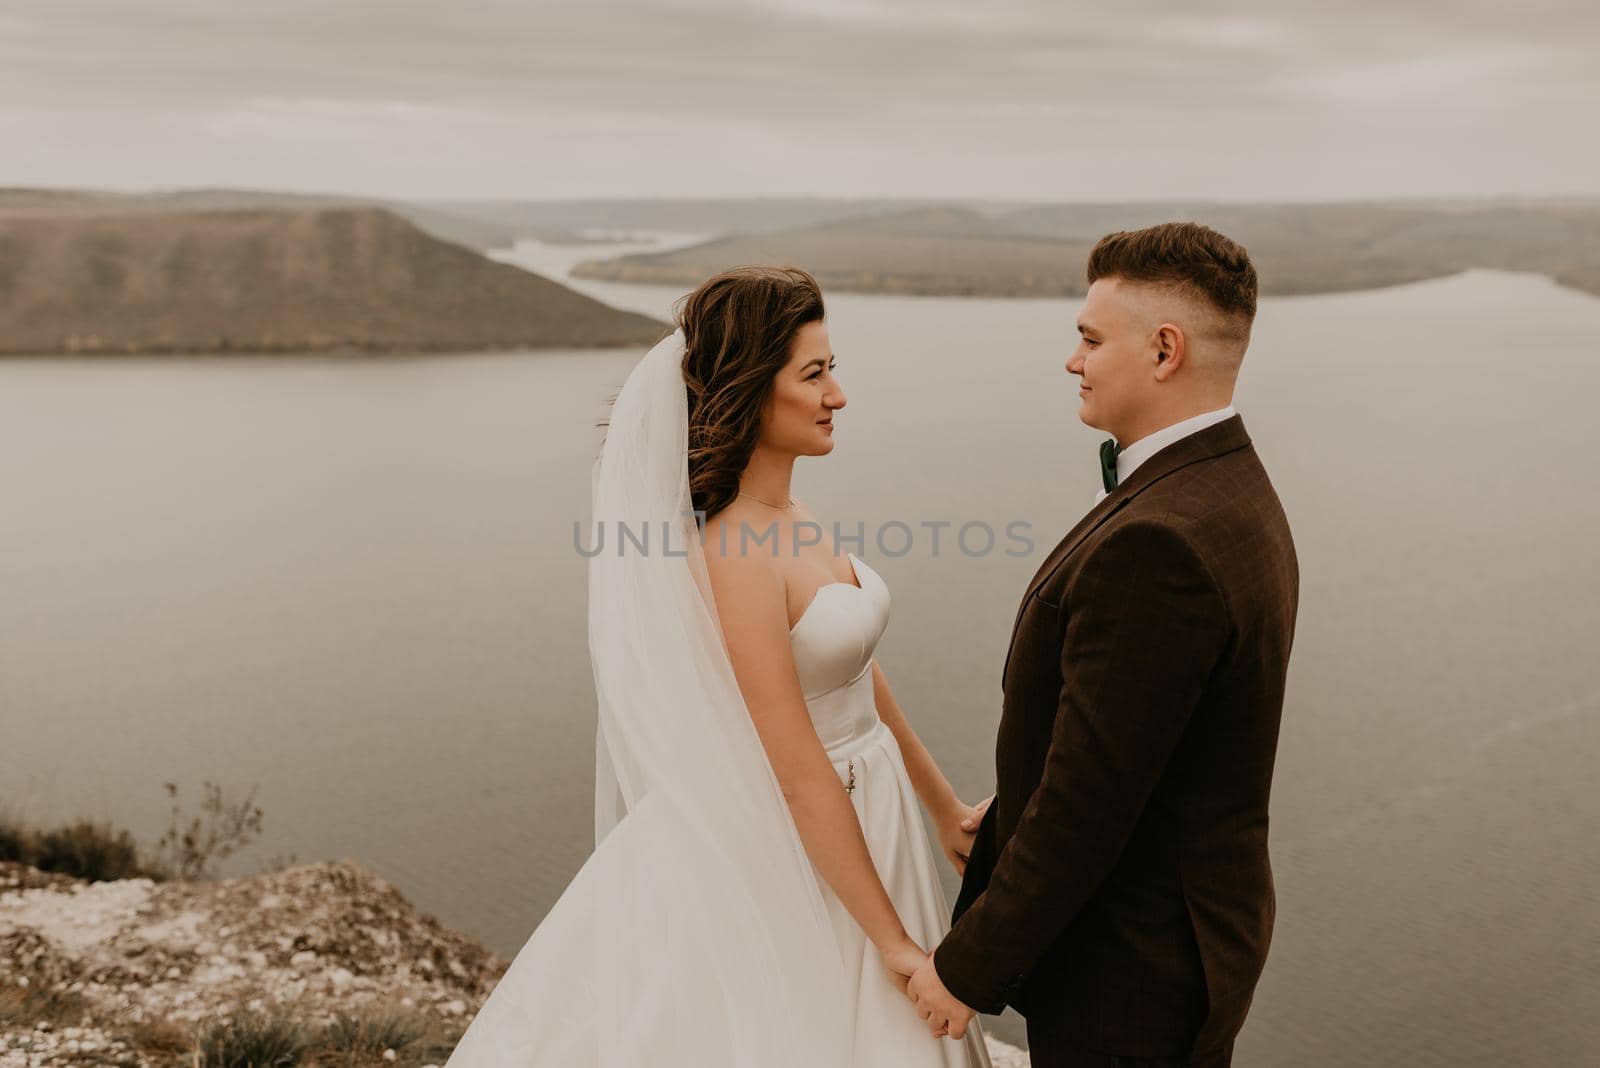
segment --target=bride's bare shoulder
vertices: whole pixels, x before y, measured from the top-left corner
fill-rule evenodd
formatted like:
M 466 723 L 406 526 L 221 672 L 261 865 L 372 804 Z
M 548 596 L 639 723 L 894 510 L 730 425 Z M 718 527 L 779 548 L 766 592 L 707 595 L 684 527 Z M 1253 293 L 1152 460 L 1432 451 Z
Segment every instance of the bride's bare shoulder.
M 752 534 L 759 534 L 756 521 L 761 517 L 750 507 L 736 501 L 705 521 L 701 542 L 707 570 L 719 601 L 725 592 L 762 594 L 775 586 L 780 596 L 783 591 L 783 574 L 769 538 L 755 544 Z

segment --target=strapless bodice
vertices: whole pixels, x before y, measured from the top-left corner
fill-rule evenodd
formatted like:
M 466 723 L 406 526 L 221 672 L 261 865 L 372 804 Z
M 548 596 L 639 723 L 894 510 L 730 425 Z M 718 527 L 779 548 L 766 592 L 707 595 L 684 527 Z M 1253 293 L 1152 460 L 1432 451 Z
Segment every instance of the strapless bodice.
M 875 648 L 887 625 L 890 605 L 889 591 L 881 576 L 853 554 L 847 554 L 859 586 L 837 581 L 821 587 L 789 633 L 794 660 L 810 714 L 820 740 L 835 759 L 842 759 L 844 751 L 863 739 L 879 725 L 870 668 Z

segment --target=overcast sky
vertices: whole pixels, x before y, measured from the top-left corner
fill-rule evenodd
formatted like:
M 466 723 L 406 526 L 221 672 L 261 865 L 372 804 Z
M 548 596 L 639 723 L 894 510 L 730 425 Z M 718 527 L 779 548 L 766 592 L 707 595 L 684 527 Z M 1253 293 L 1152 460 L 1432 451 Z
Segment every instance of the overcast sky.
M 1294 199 L 1479 194 L 1600 194 L 1599 5 L 1590 0 L 1405 0 L 1069 3 L 1064 0 L 641 0 L 559 3 L 546 0 L 0 0 L 0 184 L 140 189 L 219 185 L 425 197 L 693 196 L 778 194 L 960 196 L 1050 200 L 1182 198 Z

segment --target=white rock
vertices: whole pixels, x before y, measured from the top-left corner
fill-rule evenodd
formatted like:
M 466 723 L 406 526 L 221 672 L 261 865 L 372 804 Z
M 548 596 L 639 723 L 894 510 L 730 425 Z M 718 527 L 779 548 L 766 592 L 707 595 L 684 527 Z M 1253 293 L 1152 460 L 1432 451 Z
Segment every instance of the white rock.
M 135 923 L 137 913 L 148 901 L 153 883 L 147 879 L 86 883 L 67 890 L 36 888 L 6 894 L 0 901 L 0 926 L 24 926 L 34 928 L 72 953 L 81 952 L 110 939 L 120 930 Z

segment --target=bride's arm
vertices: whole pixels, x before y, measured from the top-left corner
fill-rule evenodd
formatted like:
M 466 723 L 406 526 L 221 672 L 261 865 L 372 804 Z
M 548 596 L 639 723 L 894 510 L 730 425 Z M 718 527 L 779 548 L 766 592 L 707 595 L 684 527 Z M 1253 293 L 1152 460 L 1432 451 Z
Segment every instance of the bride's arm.
M 875 659 L 872 665 L 875 701 L 879 716 L 895 736 L 914 789 L 935 823 L 943 852 L 959 873 L 964 873 L 978 821 L 987 805 L 969 806 L 960 800 L 932 756 L 916 734 L 894 697 L 886 677 Z
M 794 663 L 789 637 L 785 589 L 781 574 L 767 561 L 751 556 L 732 555 L 720 558 L 709 568 L 713 593 L 735 675 L 758 734 L 793 817 L 799 836 L 815 868 L 884 956 L 891 969 L 908 976 L 926 954 L 908 936 L 872 862 L 854 807 L 812 725 Z

